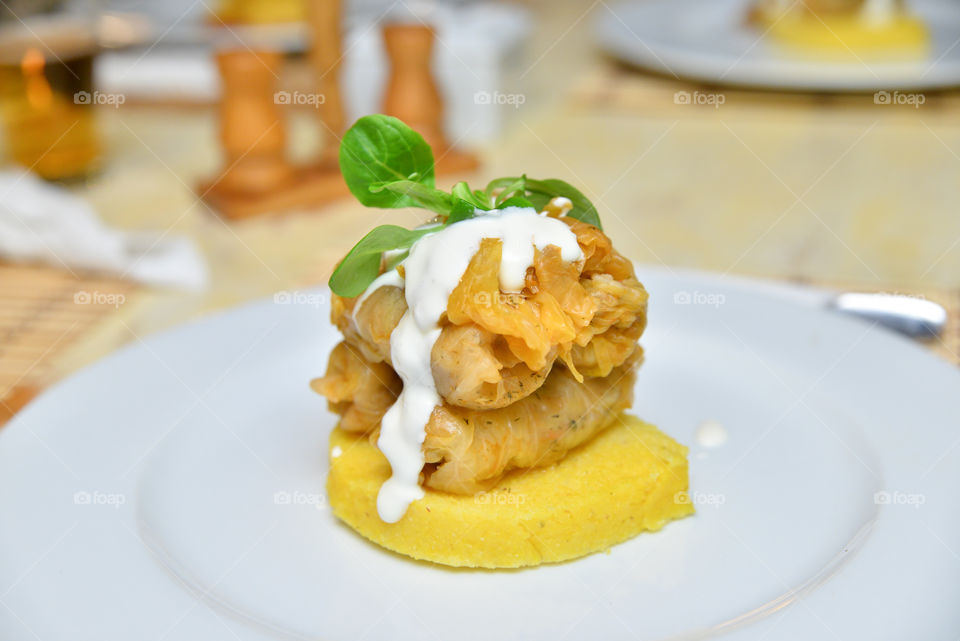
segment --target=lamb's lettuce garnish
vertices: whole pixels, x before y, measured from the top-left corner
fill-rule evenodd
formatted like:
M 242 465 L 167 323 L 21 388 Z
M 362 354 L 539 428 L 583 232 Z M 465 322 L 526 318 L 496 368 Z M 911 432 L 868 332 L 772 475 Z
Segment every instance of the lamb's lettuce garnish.
M 398 119 L 386 116 L 379 115 L 360 118 L 347 132 L 341 142 L 339 153 L 339 162 L 341 171 L 350 190 L 361 203 L 370 207 L 389 208 L 422 206 L 408 195 L 384 188 L 390 183 L 407 181 L 421 186 L 424 193 L 434 188 L 434 160 L 431 148 L 423 138 Z
M 339 154 L 340 169 L 349 189 L 360 202 L 370 207 L 387 208 L 419 207 L 434 212 L 439 219 L 436 225 L 409 230 L 395 225 L 379 226 L 366 235 L 345 257 L 328 281 L 331 290 L 342 297 L 359 296 L 379 274 L 382 253 L 386 251 L 409 249 L 418 238 L 449 225 L 474 217 L 476 212 L 511 207 L 533 207 L 541 212 L 553 197 L 567 197 L 574 205 L 566 215 L 602 229 L 596 208 L 581 192 L 564 181 L 556 179 L 536 180 L 525 176 L 500 178 L 492 180 L 484 190 L 472 190 L 466 182 L 456 183 L 449 194 L 435 187 L 433 152 L 421 135 L 396 118 L 380 114 L 361 117 L 346 133 L 341 142 Z M 395 255 L 392 261 L 394 265 L 406 255 L 402 252 Z
M 360 240 L 346 256 L 330 278 L 329 283 L 331 290 L 341 296 L 352 297 L 360 295 L 378 275 L 383 252 L 408 248 L 421 237 L 436 230 L 435 226 L 411 230 L 395 225 L 383 225 L 375 228 Z

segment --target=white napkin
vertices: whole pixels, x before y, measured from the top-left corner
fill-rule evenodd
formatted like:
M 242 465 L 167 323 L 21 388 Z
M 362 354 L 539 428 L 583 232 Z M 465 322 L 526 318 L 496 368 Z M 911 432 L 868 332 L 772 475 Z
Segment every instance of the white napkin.
M 46 183 L 32 174 L 13 171 L 0 171 L 0 258 L 18 262 L 37 261 L 60 267 L 67 266 L 72 269 L 93 271 L 155 285 L 200 290 L 207 286 L 209 275 L 206 263 L 193 242 L 187 238 L 170 236 L 154 232 L 128 232 L 109 228 L 100 221 L 95 211 L 86 201 L 63 188 Z

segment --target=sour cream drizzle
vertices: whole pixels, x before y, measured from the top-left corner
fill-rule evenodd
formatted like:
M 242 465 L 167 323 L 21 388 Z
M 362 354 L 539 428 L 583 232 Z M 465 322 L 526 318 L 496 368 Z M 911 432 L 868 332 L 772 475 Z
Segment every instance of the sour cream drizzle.
M 459 222 L 417 240 L 404 262 L 404 279 L 394 269 L 374 281 L 357 302 L 356 311 L 376 288 L 388 285 L 403 286 L 408 309 L 390 336 L 391 360 L 404 385 L 401 393 L 382 419 L 378 446 L 391 465 L 392 475 L 380 488 L 377 503 L 379 518 L 388 523 L 399 521 L 411 503 L 425 496 L 418 479 L 424 463 L 422 450 L 426 425 L 434 408 L 442 402 L 435 386 L 431 366 L 431 351 L 440 333 L 439 321 L 446 310 L 449 297 L 458 284 L 484 238 L 501 239 L 503 247 L 499 275 L 500 289 L 505 292 L 520 292 L 524 287 L 527 269 L 533 264 L 535 250 L 554 245 L 560 249 L 562 259 L 570 262 L 581 260 L 583 256 L 575 235 L 565 223 L 527 208 L 507 208 L 478 214 L 475 218 Z
M 390 269 L 376 278 L 360 296 L 354 306 L 354 317 L 370 295 L 378 289 L 385 286 L 392 286 L 400 288 L 404 288 L 404 280 L 397 269 Z

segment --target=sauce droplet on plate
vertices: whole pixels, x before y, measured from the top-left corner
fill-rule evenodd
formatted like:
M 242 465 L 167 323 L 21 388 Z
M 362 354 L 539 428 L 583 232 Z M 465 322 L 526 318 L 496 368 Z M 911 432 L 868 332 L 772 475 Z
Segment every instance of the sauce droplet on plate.
M 696 429 L 694 438 L 698 445 L 705 448 L 716 448 L 721 446 L 728 440 L 728 434 L 724 426 L 719 422 L 712 420 L 708 420 L 701 423 Z

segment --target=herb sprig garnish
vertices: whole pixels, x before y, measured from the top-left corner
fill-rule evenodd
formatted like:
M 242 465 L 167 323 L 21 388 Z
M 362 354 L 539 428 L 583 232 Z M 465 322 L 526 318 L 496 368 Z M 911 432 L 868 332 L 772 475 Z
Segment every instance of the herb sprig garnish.
M 340 144 L 339 161 L 342 174 L 352 194 L 364 205 L 381 208 L 419 207 L 434 212 L 441 219 L 437 224 L 411 230 L 394 225 L 378 226 L 357 243 L 332 274 L 328 284 L 333 292 L 344 297 L 360 296 L 379 274 L 382 253 L 401 249 L 392 262 L 396 264 L 419 238 L 449 225 L 474 217 L 477 210 L 490 210 L 511 207 L 532 207 L 541 212 L 553 197 L 567 197 L 574 206 L 566 215 L 602 229 L 596 208 L 580 191 L 562 180 L 554 179 L 536 180 L 525 176 L 497 178 L 491 181 L 484 190 L 472 190 L 466 182 L 459 182 L 447 193 L 435 187 L 433 152 L 421 135 L 396 118 L 380 114 L 361 117 L 345 134 Z

